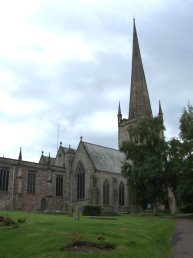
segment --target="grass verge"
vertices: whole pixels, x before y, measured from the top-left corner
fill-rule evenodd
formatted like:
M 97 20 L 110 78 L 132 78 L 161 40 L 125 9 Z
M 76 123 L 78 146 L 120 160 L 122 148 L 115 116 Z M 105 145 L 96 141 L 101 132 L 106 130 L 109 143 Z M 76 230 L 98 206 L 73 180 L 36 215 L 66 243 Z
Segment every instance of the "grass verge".
M 65 215 L 50 215 L 22 212 L 10 212 L 0 211 L 0 216 L 8 216 L 16 220 L 20 218 L 27 218 L 26 222 L 15 228 L 9 226 L 5 226 L 0 222 L 0 258 L 7 258 L 70 258 L 83 257 L 92 258 L 96 257 L 117 258 L 164 258 L 169 256 L 171 249 L 171 242 L 170 244 L 171 235 L 174 229 L 175 221 L 171 218 L 163 218 L 148 216 L 132 216 L 126 215 L 116 217 L 116 220 L 104 220 L 92 219 L 81 217 L 79 222 L 72 217 Z M 102 253 L 95 253 L 67 252 L 63 247 L 70 245 L 73 241 L 72 237 L 75 231 L 84 236 L 82 240 L 89 242 L 96 242 L 99 235 L 104 237 L 106 242 L 115 245 L 115 249 L 110 252 Z

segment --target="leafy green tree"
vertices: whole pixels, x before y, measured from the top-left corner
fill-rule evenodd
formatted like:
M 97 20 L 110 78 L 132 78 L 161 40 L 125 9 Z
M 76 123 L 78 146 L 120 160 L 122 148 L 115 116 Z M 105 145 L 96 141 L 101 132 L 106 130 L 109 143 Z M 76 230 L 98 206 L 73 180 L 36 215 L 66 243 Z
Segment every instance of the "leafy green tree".
M 166 155 L 166 144 L 162 133 L 164 129 L 163 122 L 162 118 L 160 116 L 152 119 L 140 119 L 137 124 L 130 128 L 129 131 L 130 140 L 123 143 L 121 150 L 125 153 L 126 157 L 126 161 L 122 168 L 122 174 L 127 178 L 132 198 L 133 204 L 137 207 L 141 207 L 146 208 L 148 202 L 153 205 L 155 213 L 157 212 L 157 205 L 158 201 L 164 202 L 166 198 L 167 194 L 167 174 L 165 169 Z
M 189 104 L 188 103 L 187 108 L 184 108 L 180 119 L 180 140 L 181 144 L 180 151 L 181 155 L 180 162 L 180 167 L 178 170 L 177 178 L 178 178 L 177 182 L 176 189 L 175 189 L 178 207 L 183 211 L 186 212 L 193 212 L 193 106 Z
M 178 186 L 179 176 L 180 174 L 182 169 L 183 157 L 183 152 L 182 143 L 179 139 L 175 138 L 172 138 L 171 140 L 167 142 L 167 148 L 166 153 L 167 157 L 167 161 L 165 164 L 165 168 L 167 172 L 168 184 L 168 185 L 173 192 L 176 192 L 177 184 Z
M 180 137 L 184 143 L 190 143 L 190 147 L 193 143 L 193 106 L 189 104 L 188 104 L 187 108 L 184 107 L 180 120 Z M 191 151 L 192 153 L 192 148 Z

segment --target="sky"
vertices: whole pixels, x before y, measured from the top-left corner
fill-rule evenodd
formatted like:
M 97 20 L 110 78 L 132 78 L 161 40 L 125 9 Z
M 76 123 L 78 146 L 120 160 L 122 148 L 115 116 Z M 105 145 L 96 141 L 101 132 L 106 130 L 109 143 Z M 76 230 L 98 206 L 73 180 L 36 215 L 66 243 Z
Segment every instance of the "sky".
M 193 104 L 192 88 L 193 84 L 193 0 L 66 0 L 5 0 L 0 0 L 0 32 L 1 36 L 0 45 L 0 157 L 18 158 L 21 146 L 23 159 L 38 162 L 42 151 L 47 155 L 55 156 L 60 141 L 63 146 L 77 148 L 81 135 L 84 141 L 113 148 L 118 148 L 118 137 L 117 118 L 118 104 L 120 100 L 123 117 L 127 118 L 128 114 L 130 87 L 133 25 L 133 18 L 135 18 L 139 42 L 153 113 L 156 117 L 158 110 L 158 102 L 161 101 L 166 130 L 165 134 L 166 140 L 179 135 L 179 119 L 183 109 L 188 103 Z

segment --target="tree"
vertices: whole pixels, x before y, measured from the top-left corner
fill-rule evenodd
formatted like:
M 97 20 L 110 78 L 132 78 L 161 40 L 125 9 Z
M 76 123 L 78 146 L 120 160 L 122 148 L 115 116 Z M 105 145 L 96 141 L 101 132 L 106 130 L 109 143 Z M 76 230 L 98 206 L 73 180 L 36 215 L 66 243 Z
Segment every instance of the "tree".
M 180 172 L 182 168 L 183 154 L 182 146 L 182 142 L 177 138 L 172 138 L 171 140 L 167 142 L 167 148 L 166 153 L 167 157 L 167 161 L 165 164 L 165 168 L 167 172 L 168 184 L 168 185 L 172 191 L 172 192 L 176 192 L 176 189 L 178 184 Z
M 180 118 L 180 127 L 179 125 L 180 131 L 179 138 L 175 138 L 171 139 L 168 143 L 167 154 L 167 158 L 166 169 L 169 177 L 170 187 L 173 191 L 175 195 L 178 208 L 184 212 L 193 212 L 193 186 L 192 188 L 193 182 L 193 107 L 188 104 L 187 108 L 183 108 L 182 114 Z
M 190 143 L 190 147 L 193 143 L 193 106 L 189 104 L 188 103 L 187 108 L 184 107 L 180 120 L 180 137 L 183 141 L 185 143 Z M 191 150 L 192 152 L 192 147 Z
M 148 203 L 151 203 L 154 208 L 155 214 L 157 211 L 157 205 L 158 201 L 164 202 L 166 200 L 167 192 L 167 182 L 165 166 L 166 158 L 166 144 L 164 138 L 160 136 L 164 129 L 162 117 L 161 116 L 150 119 L 140 119 L 137 124 L 130 128 L 129 131 L 130 140 L 123 143 L 121 150 L 125 153 L 126 157 L 126 161 L 122 168 L 122 174 L 127 178 L 130 191 L 132 195 L 132 202 L 136 207 L 140 206 L 141 207 L 146 208 Z
M 187 212 L 193 212 L 193 106 L 189 104 L 188 103 L 187 108 L 184 108 L 180 119 L 180 151 L 181 155 L 180 162 L 180 169 L 179 167 L 177 178 L 178 178 L 176 188 L 175 190 L 178 206 L 182 211 Z

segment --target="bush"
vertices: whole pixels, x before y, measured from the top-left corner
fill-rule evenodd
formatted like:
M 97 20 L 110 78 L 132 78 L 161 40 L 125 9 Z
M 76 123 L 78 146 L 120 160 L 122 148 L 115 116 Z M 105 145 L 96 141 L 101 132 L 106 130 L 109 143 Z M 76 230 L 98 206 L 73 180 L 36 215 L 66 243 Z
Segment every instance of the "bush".
M 4 217 L 2 216 L 0 216 L 0 222 L 3 222 L 4 221 Z
M 100 216 L 101 214 L 101 210 L 100 206 L 96 206 L 86 205 L 88 206 L 84 206 L 82 211 L 82 215 L 85 216 Z
M 16 221 L 15 221 L 11 218 L 7 216 L 6 218 L 5 216 L 3 222 L 5 226 L 12 226 L 17 224 Z
M 84 238 L 84 235 L 82 233 L 76 232 L 72 232 L 71 238 L 72 240 L 73 245 L 75 245 L 81 243 Z

